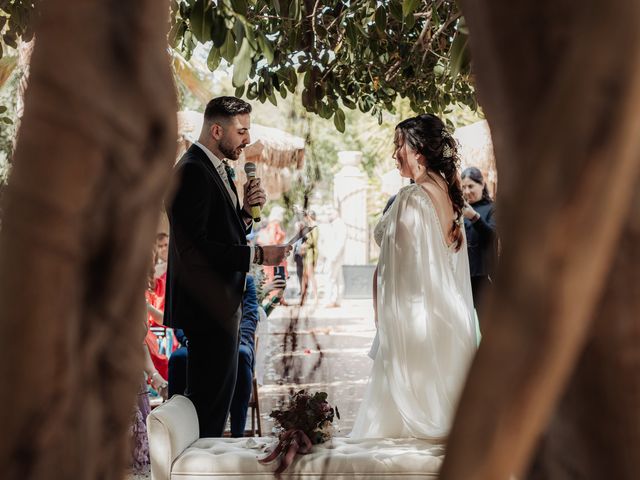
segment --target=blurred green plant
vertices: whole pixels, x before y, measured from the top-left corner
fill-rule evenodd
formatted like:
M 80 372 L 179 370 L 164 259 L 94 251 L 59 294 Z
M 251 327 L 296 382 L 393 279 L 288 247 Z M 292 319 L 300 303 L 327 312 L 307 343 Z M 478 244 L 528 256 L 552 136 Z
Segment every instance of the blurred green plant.
M 0 61 L 0 184 L 4 184 L 8 176 L 10 168 L 10 161 L 13 151 L 14 146 L 17 122 L 18 93 L 20 80 L 22 74 L 16 67 L 16 56 L 5 56 Z
M 455 0 L 393 0 L 382 2 L 375 0 L 334 1 L 222 0 L 215 2 L 204 0 L 173 0 L 171 10 L 172 26 L 169 38 L 171 46 L 188 58 L 198 44 L 209 44 L 208 67 L 214 71 L 223 59 L 234 65 L 233 82 L 237 95 L 277 104 L 277 94 L 284 99 L 300 85 L 302 103 L 305 109 L 327 119 L 332 118 L 337 131 L 345 132 L 347 108 L 372 113 L 382 123 L 382 111 L 394 111 L 394 102 L 398 97 L 407 98 L 412 110 L 441 113 L 452 103 L 460 102 L 476 109 L 474 90 L 470 80 L 467 42 L 468 32 Z
M 237 96 L 278 104 L 277 95 L 284 99 L 300 86 L 302 104 L 305 109 L 333 122 L 338 131 L 345 132 L 348 109 L 371 113 L 382 124 L 384 111 L 394 112 L 396 98 L 407 98 L 412 111 L 442 113 L 452 104 L 461 103 L 475 109 L 477 105 L 469 69 L 468 30 L 455 0 L 390 0 L 382 2 L 378 0 L 328 0 L 321 2 L 310 0 L 171 0 L 171 26 L 168 38 L 169 44 L 188 60 L 199 43 L 208 47 L 207 67 L 214 72 L 223 59 L 234 66 L 232 82 Z M 39 10 L 39 0 L 0 0 L 0 57 L 5 46 L 15 47 L 20 40 L 27 41 L 32 37 L 32 20 Z

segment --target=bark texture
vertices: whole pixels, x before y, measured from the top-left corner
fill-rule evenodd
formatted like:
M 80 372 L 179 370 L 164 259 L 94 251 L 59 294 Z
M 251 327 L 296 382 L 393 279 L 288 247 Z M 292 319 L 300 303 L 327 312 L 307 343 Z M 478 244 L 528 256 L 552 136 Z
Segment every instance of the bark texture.
M 4 441 L 0 442 L 0 477 L 4 479 L 121 479 L 128 460 L 128 430 L 142 374 L 142 344 L 144 315 L 144 289 L 161 200 L 167 185 L 175 151 L 175 96 L 166 48 L 168 1 L 148 0 L 133 2 L 84 0 L 50 0 L 43 3 L 43 14 L 38 24 L 23 118 L 9 184 L 3 199 L 0 244 L 0 338 L 4 339 L 0 355 L 0 377 L 3 383 L 3 403 L 0 415 Z
M 572 375 L 575 379 L 567 396 L 590 412 L 593 431 L 580 430 L 581 442 L 560 441 L 563 457 L 587 469 L 586 459 L 603 464 L 621 461 L 626 448 L 638 448 L 638 404 L 637 379 L 640 366 L 630 338 L 638 329 L 631 293 L 619 287 L 621 280 L 636 276 L 633 263 L 615 263 L 638 228 L 629 208 L 635 191 L 639 186 L 640 128 L 640 4 L 618 0 L 586 0 L 578 8 L 569 0 L 475 2 L 462 0 L 463 12 L 471 30 L 471 45 L 480 98 L 492 130 L 500 180 L 499 214 L 503 251 L 496 284 L 483 312 L 489 321 L 460 402 L 441 475 L 442 480 L 500 480 L 524 473 L 535 447 Z M 614 434 L 618 443 L 596 453 L 603 439 L 588 438 L 596 432 Z M 616 478 L 631 478 L 638 468 L 626 457 Z M 620 408 L 613 422 L 603 414 L 595 415 L 599 401 L 611 411 Z M 634 392 L 621 395 L 626 378 Z M 582 396 L 590 388 L 600 400 Z M 577 418 L 567 420 L 577 435 Z M 612 328 L 605 337 L 595 339 L 603 329 Z M 583 478 L 604 478 L 592 471 Z M 588 386 L 579 384 L 583 377 L 591 377 Z M 558 418 L 566 417 L 566 409 L 559 409 Z M 579 397 L 571 394 L 573 388 L 581 389 Z M 625 418 L 636 423 L 622 427 Z M 636 443 L 623 446 L 622 438 Z
M 629 220 L 620 241 L 615 260 L 609 275 L 589 339 L 561 401 L 543 438 L 529 474 L 529 480 L 635 479 L 640 468 L 640 394 L 640 268 L 640 189 L 637 188 Z

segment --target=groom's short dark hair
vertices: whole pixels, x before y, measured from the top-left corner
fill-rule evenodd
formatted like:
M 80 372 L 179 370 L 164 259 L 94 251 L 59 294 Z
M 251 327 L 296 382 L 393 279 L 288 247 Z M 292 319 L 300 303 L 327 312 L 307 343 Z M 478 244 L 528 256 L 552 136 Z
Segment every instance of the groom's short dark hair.
M 212 122 L 223 120 L 227 120 L 237 115 L 244 114 L 249 114 L 252 110 L 252 106 L 248 103 L 236 97 L 230 96 L 221 96 L 210 100 L 206 107 L 204 114 L 205 121 Z

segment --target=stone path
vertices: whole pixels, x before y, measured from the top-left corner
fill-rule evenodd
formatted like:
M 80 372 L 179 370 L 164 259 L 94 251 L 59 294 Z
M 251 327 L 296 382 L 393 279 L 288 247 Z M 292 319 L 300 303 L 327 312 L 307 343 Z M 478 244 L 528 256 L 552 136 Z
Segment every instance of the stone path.
M 288 398 L 289 392 L 304 388 L 314 391 L 327 391 L 331 405 L 337 405 L 342 416 L 336 425 L 341 436 L 350 431 L 366 385 L 372 364 L 368 354 L 375 332 L 371 299 L 361 300 L 343 300 L 341 307 L 331 308 L 307 306 L 303 307 L 290 306 L 277 308 L 269 318 L 267 353 L 264 384 L 259 390 L 264 433 L 270 431 L 273 425 L 268 415 L 279 403 Z

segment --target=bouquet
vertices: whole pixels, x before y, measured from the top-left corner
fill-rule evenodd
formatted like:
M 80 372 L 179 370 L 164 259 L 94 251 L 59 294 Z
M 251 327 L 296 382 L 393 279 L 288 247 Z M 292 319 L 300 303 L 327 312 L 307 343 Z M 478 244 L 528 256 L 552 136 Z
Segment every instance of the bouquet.
M 331 438 L 333 428 L 332 424 L 334 417 L 340 418 L 338 409 L 331 406 L 327 401 L 327 392 L 318 392 L 314 394 L 309 393 L 305 390 L 301 390 L 291 396 L 288 408 L 273 410 L 270 415 L 276 421 L 276 427 L 279 432 L 279 442 L 272 452 L 265 458 L 259 459 L 259 463 L 270 463 L 279 457 L 280 463 L 274 474 L 279 475 L 290 465 L 297 454 L 305 454 L 309 453 L 313 445 L 325 442 Z

